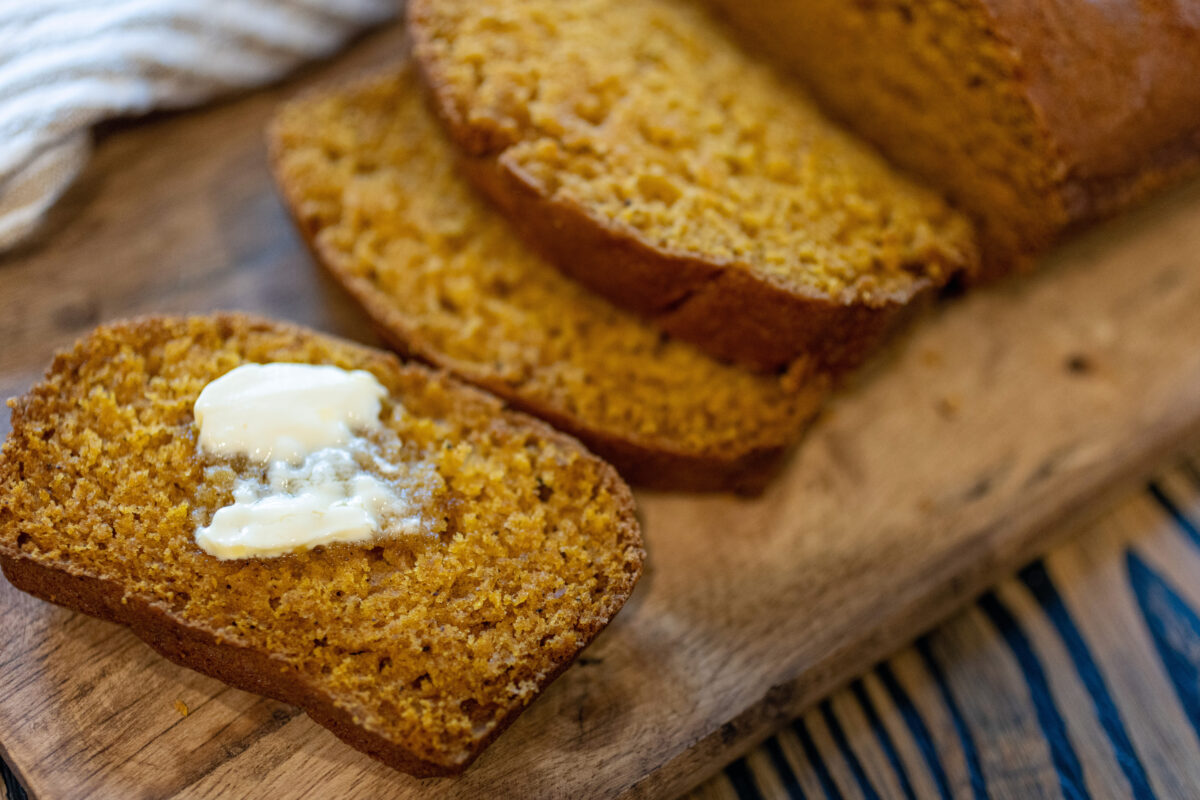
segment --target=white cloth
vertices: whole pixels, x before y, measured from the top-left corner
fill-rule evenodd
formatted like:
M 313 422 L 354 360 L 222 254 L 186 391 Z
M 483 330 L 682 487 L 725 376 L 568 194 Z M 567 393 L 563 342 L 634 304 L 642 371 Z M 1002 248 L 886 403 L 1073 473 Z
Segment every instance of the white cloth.
M 33 232 L 44 213 L 79 174 L 91 153 L 91 125 L 108 118 L 196 104 L 229 91 L 271 82 L 304 61 L 332 53 L 351 35 L 398 12 L 398 0 L 0 0 L 0 251 L 7 250 Z

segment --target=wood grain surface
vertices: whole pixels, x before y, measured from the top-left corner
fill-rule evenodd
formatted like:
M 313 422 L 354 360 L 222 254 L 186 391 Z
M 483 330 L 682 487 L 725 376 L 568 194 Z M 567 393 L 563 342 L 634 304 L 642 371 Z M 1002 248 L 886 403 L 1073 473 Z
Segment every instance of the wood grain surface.
M 993 588 L 975 603 L 782 728 L 779 733 L 690 794 L 687 800 L 767 800 L 810 797 L 923 798 L 1013 798 L 1180 799 L 1200 796 L 1200 506 L 1200 451 L 1166 466 L 1140 491 L 1133 493 L 1070 540 Z
M 1193 185 L 1073 243 L 1031 278 L 992 288 L 941 308 L 838 398 L 775 485 L 759 500 L 642 493 L 639 497 L 649 552 L 648 573 L 614 626 L 462 778 L 419 781 L 391 771 L 345 746 L 291 707 L 242 693 L 162 661 L 125 630 L 48 606 L 0 584 L 6 635 L 0 646 L 0 747 L 26 786 L 38 797 L 118 796 L 391 797 L 659 797 L 683 790 L 947 615 L 992 582 L 1044 550 L 1079 517 L 1200 433 L 1200 185 Z M 268 179 L 261 130 L 277 101 L 302 87 L 386 62 L 401 48 L 394 29 L 365 41 L 344 59 L 284 86 L 200 112 L 150 120 L 107 133 L 85 178 L 57 210 L 40 239 L 0 264 L 0 394 L 23 392 L 59 349 L 99 321 L 143 313 L 248 308 L 372 343 L 364 320 L 307 257 Z

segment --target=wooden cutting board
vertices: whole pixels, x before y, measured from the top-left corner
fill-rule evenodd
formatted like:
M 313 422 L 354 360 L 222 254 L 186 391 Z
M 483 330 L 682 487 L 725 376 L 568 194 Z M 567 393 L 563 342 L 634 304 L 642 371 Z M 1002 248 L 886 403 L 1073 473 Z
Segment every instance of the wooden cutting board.
M 389 770 L 345 746 L 292 707 L 237 691 L 161 660 L 125 630 L 33 600 L 0 581 L 0 749 L 36 797 L 454 797 L 658 797 L 685 789 L 807 706 L 936 622 L 993 581 L 1042 550 L 1078 516 L 1200 434 L 1200 189 L 1193 184 L 1064 248 L 1035 276 L 984 291 L 939 310 L 839 397 L 772 488 L 758 500 L 642 493 L 639 499 L 650 555 L 647 573 L 620 618 L 462 778 L 419 781 Z M 99 321 L 140 313 L 240 308 L 272 314 L 373 343 L 353 305 L 311 264 L 267 177 L 261 131 L 276 102 L 301 87 L 391 60 L 401 47 L 395 29 L 364 41 L 346 57 L 276 90 L 250 95 L 202 112 L 160 117 L 107 130 L 86 176 L 55 211 L 41 239 L 0 262 L 0 394 L 23 392 L 60 348 Z

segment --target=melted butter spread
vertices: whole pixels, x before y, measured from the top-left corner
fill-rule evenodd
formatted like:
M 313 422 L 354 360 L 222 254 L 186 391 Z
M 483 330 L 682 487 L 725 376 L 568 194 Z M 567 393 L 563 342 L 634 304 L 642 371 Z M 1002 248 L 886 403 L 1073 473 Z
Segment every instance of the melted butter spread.
M 363 464 L 380 462 L 365 434 L 382 429 L 379 417 L 386 389 L 368 372 L 305 364 L 273 363 L 243 365 L 206 385 L 193 409 L 200 428 L 198 445 L 204 454 L 227 459 L 239 456 L 266 468 L 265 474 L 235 481 L 232 504 L 216 510 L 209 525 L 198 528 L 195 541 L 208 553 L 222 559 L 277 556 L 332 543 L 366 541 L 384 529 L 418 533 L 421 521 L 411 494 L 365 471 Z

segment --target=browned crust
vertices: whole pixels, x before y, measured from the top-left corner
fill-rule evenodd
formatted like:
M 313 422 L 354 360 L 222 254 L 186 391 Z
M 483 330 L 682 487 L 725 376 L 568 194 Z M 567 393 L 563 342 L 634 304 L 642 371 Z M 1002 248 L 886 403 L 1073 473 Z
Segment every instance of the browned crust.
M 966 209 L 976 220 L 983 248 L 981 270 L 969 278 L 986 281 L 1034 267 L 1035 258 L 1069 234 L 1141 202 L 1156 190 L 1200 170 L 1200 20 L 1176 3 L 1072 0 L 965 0 L 956 4 L 962 13 L 981 13 L 988 33 L 1003 49 L 1005 65 L 1018 84 L 1019 100 L 1036 130 L 1029 146 L 1044 153 L 1055 177 L 1042 196 L 1027 197 L 1020 210 L 976 204 Z M 738 30 L 749 49 L 768 55 L 814 91 L 838 118 L 890 156 L 897 152 L 889 143 L 905 133 L 893 127 L 870 125 L 846 109 L 862 106 L 844 94 L 832 94 L 805 70 L 806 34 L 792 35 L 791 31 L 811 31 L 787 23 L 806 18 L 803 0 L 743 2 L 736 0 L 706 0 L 722 20 Z M 908 162 L 904 165 L 932 184 L 948 190 L 955 184 L 935 167 Z
M 337 281 L 364 310 L 383 340 L 402 355 L 439 367 L 504 399 L 514 407 L 540 418 L 582 440 L 596 454 L 613 464 L 625 479 L 638 486 L 662 490 L 701 492 L 731 491 L 748 496 L 761 493 L 781 468 L 786 454 L 805 431 L 799 428 L 785 436 L 739 442 L 736 449 L 721 452 L 685 450 L 674 441 L 594 426 L 569 413 L 525 395 L 519 388 L 448 357 L 426 340 L 410 322 L 371 281 L 350 271 L 338 254 L 318 241 L 319 229 L 303 217 L 298 189 L 284 179 L 281 167 L 282 149 L 274 124 L 268 130 L 269 163 L 295 225 L 313 257 Z M 809 424 L 815 419 L 828 391 L 828 381 L 815 376 L 811 384 L 798 390 L 810 400 Z
M 241 689 L 295 705 L 348 744 L 395 769 L 419 777 L 460 775 L 525 709 L 516 707 L 467 753 L 455 754 L 443 764 L 422 758 L 410 750 L 358 724 L 326 694 L 307 683 L 301 675 L 280 665 L 269 652 L 225 640 L 210 628 L 183 620 L 170 608 L 145 595 L 129 593 L 116 581 L 84 573 L 67 561 L 48 565 L 16 549 L 16 518 L 0 519 L 0 568 L 12 586 L 47 601 L 129 627 L 133 633 L 167 659 Z M 395 356 L 287 324 L 236 313 L 218 313 L 210 316 L 234 329 L 243 327 L 273 330 L 332 341 L 342 347 L 372 353 L 389 369 L 417 369 L 428 373 L 430 378 L 445 380 L 468 401 L 490 403 L 507 422 L 598 461 L 601 485 L 612 495 L 620 516 L 618 546 L 626 556 L 624 580 L 609 587 L 608 604 L 611 609 L 606 621 L 577 630 L 580 644 L 571 657 L 558 663 L 539 681 L 538 694 L 567 669 L 624 605 L 640 577 L 645 555 L 632 493 L 610 465 L 594 457 L 579 441 L 521 413 L 504 409 L 498 400 L 442 372 L 411 365 L 404 367 Z M 37 390 L 36 386 L 13 407 L 12 438 L 26 423 L 30 396 Z M 21 479 L 8 452 L 0 455 L 0 488 Z M 174 320 L 167 317 L 145 317 L 103 327 L 169 326 Z M 46 377 L 74 368 L 69 355 L 57 356 Z
M 614 302 L 644 316 L 670 334 L 701 347 L 719 359 L 736 362 L 755 370 L 773 371 L 804 360 L 820 370 L 839 373 L 861 364 L 907 316 L 909 309 L 932 295 L 936 283 L 925 277 L 912 283 L 912 292 L 880 300 L 877 304 L 800 295 L 754 277 L 748 270 L 664 251 L 635 235 L 613 230 L 595 221 L 579 206 L 548 198 L 502 157 L 464 155 L 460 161 L 464 173 L 499 207 L 523 238 L 566 274 Z
M 1178 162 L 1183 147 L 1194 155 L 1200 140 L 1200 22 L 1188 3 L 1137 2 L 1130 0 L 1100 4 L 1087 0 L 976 0 L 997 36 L 1009 43 L 1016 58 L 1025 98 L 1036 109 L 1059 152 L 1069 183 L 1104 191 L 1125 185 L 1117 194 L 1137 198 L 1136 185 L 1156 179 L 1146 174 L 1177 172 L 1167 162 Z M 1073 218 L 1100 213 L 1109 202 L 1096 194 L 1090 206 L 1068 209 Z
M 1177 17 L 1165 6 L 1127 4 L 1118 15 L 1123 21 L 1100 25 L 1097 13 L 1079 14 L 1081 3 L 1071 0 L 1031 5 L 1028 0 L 998 4 L 990 0 L 979 0 L 979 9 L 987 16 L 994 37 L 1008 46 L 1011 70 L 1022 80 L 1022 98 L 1061 174 L 1052 199 L 1058 216 L 1046 219 L 1041 227 L 1015 231 L 1005 227 L 1005 221 L 989 217 L 990 209 L 974 209 L 984 240 L 984 263 L 978 279 L 986 281 L 1034 267 L 1034 259 L 1067 237 L 1144 202 L 1157 191 L 1200 172 L 1200 105 L 1188 98 L 1200 98 L 1193 69 L 1185 62 L 1200 64 L 1200 26 Z M 1165 51 L 1153 55 L 1154 79 L 1140 78 L 1141 87 L 1171 94 L 1170 100 L 1149 103 L 1147 111 L 1133 116 L 1154 121 L 1140 137 L 1110 130 L 1102 115 L 1122 101 L 1111 96 L 1111 81 L 1087 65 L 1132 75 L 1131 60 L 1112 52 L 1113 42 L 1130 43 L 1130 37 L 1152 27 L 1158 35 L 1171 30 L 1172 40 L 1157 42 Z M 1056 42 L 1048 20 L 1058 16 L 1089 32 Z M 1167 134 L 1160 142 L 1144 138 L 1149 127 Z M 1070 79 L 1052 72 L 1049 65 L 1074 71 Z M 1141 24 L 1130 24 L 1127 13 L 1144 15 Z M 1115 153 L 1103 154 L 1105 145 L 1112 149 L 1114 139 L 1121 139 Z
M 508 218 L 522 237 L 565 273 L 618 305 L 639 313 L 670 334 L 701 347 L 718 358 L 763 371 L 778 370 L 802 359 L 835 374 L 860 365 L 905 318 L 910 305 L 927 297 L 954 274 L 972 265 L 928 260 L 906 266 L 915 276 L 908 290 L 885 297 L 867 297 L 848 292 L 841 298 L 776 285 L 732 261 L 700 258 L 664 249 L 633 231 L 617 228 L 594 218 L 576 204 L 547 197 L 503 155 L 506 142 L 468 122 L 431 55 L 433 49 L 426 21 L 430 0 L 412 0 L 407 5 L 407 25 L 413 55 L 434 111 L 461 152 L 463 171 Z
M 1064 186 L 1064 199 L 1072 219 L 1071 225 L 1065 231 L 1069 233 L 1085 227 L 1089 224 L 1118 214 L 1145 201 L 1158 191 L 1200 173 L 1200 128 L 1193 131 L 1146 154 L 1144 162 L 1135 169 L 1118 175 L 1070 180 Z

